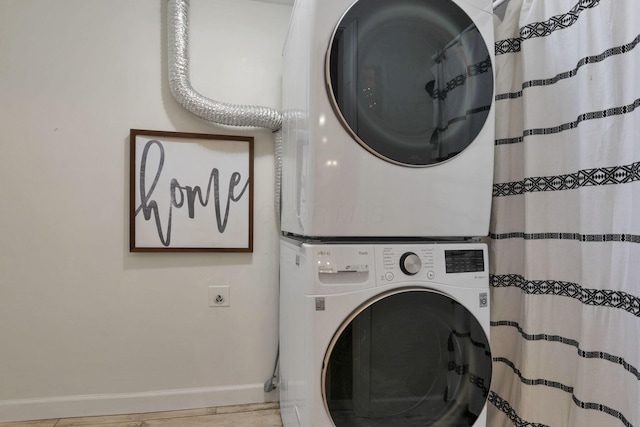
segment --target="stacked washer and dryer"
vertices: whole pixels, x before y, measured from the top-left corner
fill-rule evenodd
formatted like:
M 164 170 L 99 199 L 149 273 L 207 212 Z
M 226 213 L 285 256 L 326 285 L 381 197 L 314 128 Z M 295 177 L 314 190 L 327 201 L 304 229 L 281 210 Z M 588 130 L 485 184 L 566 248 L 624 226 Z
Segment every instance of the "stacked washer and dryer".
M 283 94 L 282 212 L 280 330 L 280 399 L 284 427 L 486 426 L 486 405 L 491 377 L 491 354 L 489 344 L 488 248 L 479 239 L 488 233 L 493 173 L 494 112 L 493 107 L 493 20 L 491 0 L 296 0 L 284 53 Z

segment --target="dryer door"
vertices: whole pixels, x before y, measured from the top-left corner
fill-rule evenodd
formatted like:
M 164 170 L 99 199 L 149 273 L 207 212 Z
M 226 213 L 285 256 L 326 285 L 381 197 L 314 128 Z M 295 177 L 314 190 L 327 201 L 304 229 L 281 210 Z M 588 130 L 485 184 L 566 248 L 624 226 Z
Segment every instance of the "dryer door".
M 480 324 L 466 308 L 448 296 L 425 288 L 410 288 L 384 293 L 358 309 L 343 324 L 334 337 L 325 357 L 322 375 L 323 396 L 326 410 L 337 427 L 367 426 L 371 427 L 424 426 L 455 427 L 473 426 L 482 412 L 488 395 L 492 370 L 489 342 Z
M 474 141 L 486 121 L 493 100 L 493 76 L 491 58 L 487 45 L 470 17 L 453 0 L 357 0 L 336 26 L 327 55 L 326 66 L 328 93 L 335 111 L 345 128 L 357 142 L 372 153 L 392 163 L 416 167 L 433 165 L 448 160 L 461 152 Z

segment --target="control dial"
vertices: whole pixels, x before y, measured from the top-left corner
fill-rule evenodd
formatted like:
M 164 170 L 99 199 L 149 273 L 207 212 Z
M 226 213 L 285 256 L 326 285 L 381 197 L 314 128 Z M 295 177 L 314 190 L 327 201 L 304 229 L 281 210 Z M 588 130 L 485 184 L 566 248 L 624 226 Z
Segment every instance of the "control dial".
M 401 256 L 400 261 L 400 268 L 402 271 L 404 273 L 411 276 L 416 274 L 420 271 L 421 267 L 421 261 L 419 257 L 415 253 L 411 252 L 406 252 Z

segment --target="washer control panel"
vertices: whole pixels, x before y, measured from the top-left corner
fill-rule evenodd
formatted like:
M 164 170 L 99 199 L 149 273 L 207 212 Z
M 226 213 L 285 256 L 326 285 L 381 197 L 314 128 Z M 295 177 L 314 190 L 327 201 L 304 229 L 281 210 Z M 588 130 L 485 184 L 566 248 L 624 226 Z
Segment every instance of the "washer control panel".
M 443 242 L 441 243 L 409 243 L 335 244 L 302 245 L 302 252 L 296 260 L 295 268 L 302 268 L 303 264 L 308 264 L 311 268 L 309 272 L 314 276 L 314 288 L 309 290 L 310 295 L 330 294 L 363 289 L 370 287 L 406 283 L 406 284 L 435 283 L 446 285 L 479 288 L 487 288 L 489 279 L 487 249 L 486 244 L 463 242 Z
M 467 286 L 487 286 L 488 280 L 487 250 L 485 244 L 479 243 L 435 243 L 431 244 L 417 244 L 375 245 L 376 265 L 376 280 L 379 286 L 393 282 L 412 281 L 426 281 Z

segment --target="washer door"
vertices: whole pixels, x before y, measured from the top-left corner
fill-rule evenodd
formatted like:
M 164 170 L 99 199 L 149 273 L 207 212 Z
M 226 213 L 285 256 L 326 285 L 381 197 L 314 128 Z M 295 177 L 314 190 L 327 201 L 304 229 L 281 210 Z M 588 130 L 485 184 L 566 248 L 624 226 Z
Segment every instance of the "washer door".
M 401 165 L 419 167 L 440 163 L 458 154 L 473 142 L 486 121 L 493 100 L 493 78 L 491 58 L 486 44 L 470 17 L 452 0 L 358 0 L 344 15 L 334 32 L 326 60 L 328 93 L 335 111 L 347 131 L 367 150 L 385 160 Z
M 450 297 L 438 292 L 422 288 L 411 288 L 388 292 L 380 295 L 355 311 L 343 324 L 334 337 L 325 356 L 322 375 L 323 396 L 326 410 L 337 427 L 365 426 L 369 427 L 426 426 L 473 426 L 483 409 L 488 395 L 491 376 L 491 357 L 488 340 L 480 324 L 468 310 Z

